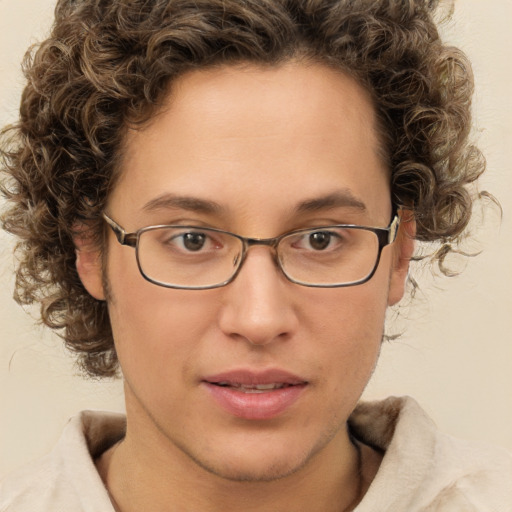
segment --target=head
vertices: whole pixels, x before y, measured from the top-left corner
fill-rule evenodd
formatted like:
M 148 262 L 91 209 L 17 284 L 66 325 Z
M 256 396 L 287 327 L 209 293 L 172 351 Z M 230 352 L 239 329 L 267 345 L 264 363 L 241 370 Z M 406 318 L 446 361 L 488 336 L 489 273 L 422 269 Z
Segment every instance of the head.
M 283 476 L 303 466 L 332 441 L 343 442 L 342 429 L 372 373 L 379 355 L 386 309 L 401 299 L 414 240 L 456 245 L 470 218 L 471 202 L 466 187 L 484 170 L 479 152 L 468 143 L 472 82 L 469 64 L 461 53 L 442 44 L 432 19 L 437 2 L 422 0 L 397 1 L 301 0 L 163 0 L 143 1 L 59 0 L 52 35 L 29 54 L 24 64 L 28 83 L 23 93 L 20 122 L 4 131 L 2 189 L 11 206 L 3 215 L 3 227 L 19 237 L 16 297 L 21 304 L 40 302 L 43 322 L 59 332 L 90 376 L 112 376 L 122 367 L 131 431 L 169 438 L 182 454 L 215 474 L 238 480 L 267 480 Z M 128 233 L 160 224 L 189 225 L 228 232 L 250 239 L 234 280 L 224 286 L 193 290 L 160 286 L 146 280 L 138 269 L 134 249 L 119 243 L 111 229 Z M 383 233 L 397 215 L 400 220 L 398 234 L 383 245 L 373 276 L 352 287 L 306 287 L 292 280 L 330 281 L 331 276 L 317 270 L 317 260 L 288 263 L 287 258 L 308 248 L 314 238 L 285 233 L 342 224 L 375 227 Z M 249 378 L 264 384 L 285 383 L 263 403 L 248 391 L 241 406 L 233 397 L 232 386 Z M 237 238 L 215 233 L 207 241 L 215 252 Z M 161 273 L 161 260 L 147 272 L 156 280 L 175 279 Z M 164 241 L 183 244 L 184 238 L 170 238 Z M 325 242 L 324 229 L 313 234 Z
M 338 0 L 300 1 L 273 0 L 240 2 L 228 0 L 79 1 L 59 0 L 51 36 L 28 54 L 24 65 L 28 83 L 23 93 L 20 121 L 4 133 L 3 191 L 11 205 L 2 218 L 5 228 L 19 237 L 16 297 L 20 303 L 40 302 L 43 321 L 62 335 L 68 347 L 77 352 L 84 371 L 95 376 L 114 376 L 118 367 L 118 352 L 114 346 L 116 324 L 122 333 L 120 310 L 108 306 L 120 298 L 122 279 L 115 280 L 115 259 L 122 248 L 134 259 L 131 249 L 119 247 L 101 215 L 109 211 L 129 232 L 143 227 L 142 219 L 129 211 L 143 189 L 149 194 L 164 186 L 166 190 L 194 185 L 239 216 L 217 226 L 253 238 L 273 237 L 303 225 L 283 220 L 283 214 L 272 209 L 285 195 L 290 209 L 306 198 L 298 192 L 314 188 L 317 181 L 313 164 L 307 171 L 298 164 L 314 156 L 295 151 L 298 189 L 290 185 L 293 150 L 290 140 L 281 142 L 282 153 L 268 146 L 264 157 L 239 172 L 253 173 L 253 178 L 243 180 L 234 168 L 222 176 L 173 171 L 174 182 L 157 181 L 164 157 L 174 165 L 194 154 L 179 151 L 200 134 L 201 126 L 184 142 L 186 119 L 194 120 L 191 97 L 204 106 L 205 124 L 210 102 L 225 101 L 217 120 L 240 128 L 241 119 L 229 116 L 229 96 L 235 106 L 240 91 L 247 92 L 247 119 L 258 119 L 259 101 L 263 112 L 288 104 L 289 117 L 273 121 L 307 122 L 306 128 L 342 133 L 343 124 L 316 125 L 304 96 L 292 94 L 295 76 L 300 91 L 324 92 L 336 106 L 336 89 L 352 99 L 362 110 L 352 121 L 362 123 L 369 132 L 364 156 L 379 173 L 347 177 L 358 190 L 376 190 L 373 196 L 364 195 L 373 214 L 353 222 L 387 227 L 393 208 L 401 208 L 403 217 L 399 240 L 413 236 L 418 240 L 453 246 L 462 235 L 470 217 L 471 203 L 466 187 L 484 170 L 480 153 L 468 143 L 472 81 L 469 63 L 459 51 L 442 44 L 433 20 L 437 1 L 418 0 L 377 2 Z M 384 309 L 403 295 L 401 286 L 388 287 L 394 275 L 398 284 L 406 269 L 401 273 L 376 273 L 375 280 L 391 292 L 378 304 L 367 298 L 351 302 L 360 305 L 360 316 L 379 310 L 370 338 L 380 338 Z M 174 291 L 153 286 L 148 292 L 173 298 L 173 304 L 204 301 L 207 309 L 220 302 L 215 293 L 230 293 L 236 282 L 221 291 Z M 222 142 L 200 138 L 196 153 L 212 159 L 214 142 L 220 155 Z M 253 224 L 240 222 L 252 215 L 251 205 L 275 214 Z M 384 252 L 390 267 L 411 255 L 409 250 Z M 297 289 L 312 304 L 322 292 L 334 297 L 334 290 Z M 276 197 L 253 181 L 257 177 L 275 185 Z M 342 292 L 363 296 L 374 278 L 367 285 Z M 155 175 L 140 173 L 154 156 Z M 279 173 L 275 163 L 286 155 L 290 157 Z M 141 146 L 161 153 L 158 157 L 138 151 Z M 207 86 L 220 94 L 207 101 Z M 244 197 L 244 206 L 231 204 L 236 197 Z M 156 142 L 162 133 L 173 134 L 166 139 Z M 270 226 L 278 214 L 282 222 Z M 250 154 L 247 146 L 239 154 Z

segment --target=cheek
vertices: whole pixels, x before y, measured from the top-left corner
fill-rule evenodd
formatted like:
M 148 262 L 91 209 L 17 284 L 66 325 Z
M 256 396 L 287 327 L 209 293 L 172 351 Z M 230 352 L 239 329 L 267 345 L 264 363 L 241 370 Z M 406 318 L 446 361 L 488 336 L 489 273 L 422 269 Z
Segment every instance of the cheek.
M 323 356 L 317 360 L 324 366 L 319 369 L 322 374 L 335 376 L 331 382 L 332 386 L 344 386 L 348 382 L 352 382 L 356 386 L 365 386 L 376 364 L 381 346 L 387 302 L 387 276 L 383 272 L 381 276 L 377 274 L 367 283 L 359 286 L 328 290 L 324 290 L 314 298 L 309 299 L 309 330 L 314 337 L 315 351 Z
M 335 345 L 348 349 L 360 347 L 364 348 L 368 344 L 372 345 L 372 340 L 381 340 L 387 304 L 387 293 L 388 281 L 387 277 L 376 274 L 369 282 L 354 287 L 327 289 L 317 292 L 306 301 L 308 312 L 306 316 L 321 340 L 328 344 L 330 340 L 338 339 L 343 341 Z
M 109 275 L 110 279 L 111 298 L 109 310 L 116 349 L 124 376 L 129 380 L 159 380 L 161 384 L 187 374 L 187 369 L 197 353 L 201 351 L 201 340 L 207 339 L 207 334 L 214 324 L 216 302 L 209 297 L 207 291 L 202 292 L 168 289 L 157 286 L 144 280 L 136 268 L 127 270 L 121 274 L 112 270 Z

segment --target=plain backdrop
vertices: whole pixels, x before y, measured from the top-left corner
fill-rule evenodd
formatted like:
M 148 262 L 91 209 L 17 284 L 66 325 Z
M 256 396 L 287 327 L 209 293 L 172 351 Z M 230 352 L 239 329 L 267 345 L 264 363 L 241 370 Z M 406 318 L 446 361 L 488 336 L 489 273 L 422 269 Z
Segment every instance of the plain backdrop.
M 488 171 L 480 186 L 497 195 L 503 209 L 503 217 L 500 223 L 496 215 L 488 215 L 484 228 L 478 228 L 484 241 L 482 254 L 468 262 L 462 275 L 455 278 L 434 278 L 429 271 L 411 270 L 420 280 L 421 290 L 411 307 L 402 309 L 398 328 L 404 331 L 400 339 L 385 344 L 377 370 L 365 394 L 366 398 L 377 398 L 389 395 L 411 395 L 419 401 L 442 429 L 458 437 L 488 441 L 512 449 L 512 176 L 512 108 L 510 52 L 512 48 L 512 3 L 508 0 L 457 0 L 454 19 L 443 30 L 446 40 L 462 48 L 473 61 L 476 83 L 474 136 L 487 156 Z M 2 232 L 0 242 L 0 475 L 48 451 L 53 446 L 68 418 L 84 408 L 123 410 L 122 386 L 120 382 L 85 381 L 78 376 L 71 356 L 65 352 L 58 337 L 37 326 L 36 322 L 12 300 L 12 240 Z M 0 121 L 2 125 L 15 119 L 23 82 L 19 64 L 26 48 L 47 32 L 51 23 L 54 0 L 0 0 Z

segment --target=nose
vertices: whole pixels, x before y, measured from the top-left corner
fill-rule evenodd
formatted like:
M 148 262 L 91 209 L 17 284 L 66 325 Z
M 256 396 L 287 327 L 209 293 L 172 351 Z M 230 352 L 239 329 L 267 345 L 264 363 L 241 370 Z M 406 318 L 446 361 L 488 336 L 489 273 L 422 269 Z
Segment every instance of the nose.
M 272 251 L 267 247 L 262 246 L 250 248 L 243 265 L 235 280 L 223 288 L 224 296 L 224 302 L 219 321 L 220 327 L 224 333 L 232 338 L 244 339 L 254 345 L 263 345 L 280 340 L 288 339 L 293 333 L 297 326 L 297 317 L 296 302 L 297 286 L 286 279 L 279 269 L 274 260 Z

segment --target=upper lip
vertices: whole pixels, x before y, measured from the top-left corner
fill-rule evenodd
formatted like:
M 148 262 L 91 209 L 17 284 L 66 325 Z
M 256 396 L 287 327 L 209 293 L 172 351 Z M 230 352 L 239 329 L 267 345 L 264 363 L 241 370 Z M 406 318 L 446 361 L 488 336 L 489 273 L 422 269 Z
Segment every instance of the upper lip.
M 213 384 L 223 383 L 249 386 L 269 384 L 283 384 L 292 385 L 307 384 L 307 380 L 303 378 L 281 369 L 251 370 L 253 369 L 235 369 L 208 376 L 201 380 Z

